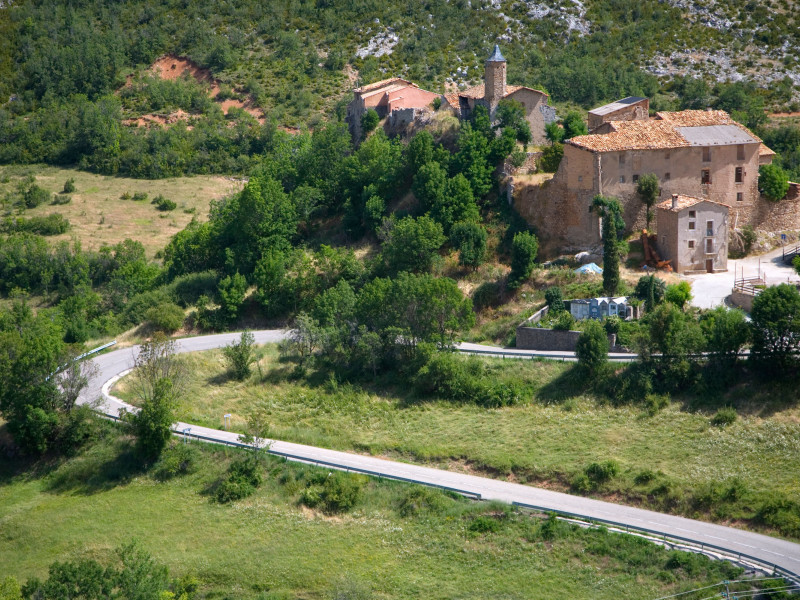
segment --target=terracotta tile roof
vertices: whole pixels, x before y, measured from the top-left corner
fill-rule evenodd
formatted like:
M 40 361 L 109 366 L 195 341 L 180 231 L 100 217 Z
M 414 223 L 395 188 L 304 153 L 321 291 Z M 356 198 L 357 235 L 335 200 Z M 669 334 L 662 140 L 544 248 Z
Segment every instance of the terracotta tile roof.
M 485 88 L 484 84 L 479 84 L 477 85 L 462 91 L 458 92 L 458 96 L 474 99 L 483 99 L 485 95 Z M 507 97 L 520 90 L 524 89 L 536 92 L 543 95 L 548 96 L 544 92 L 523 86 L 515 85 L 506 85 L 506 93 L 504 97 Z
M 363 93 L 372 91 L 378 89 L 387 85 L 396 83 L 400 82 L 409 85 L 414 85 L 408 81 L 398 77 L 390 78 L 371 83 L 356 89 L 356 91 Z
M 763 143 L 761 143 L 759 147 L 759 156 L 773 156 L 777 154 L 769 148 Z
M 717 137 L 726 132 L 729 143 L 744 143 L 761 142 L 760 138 L 752 134 L 747 128 L 733 120 L 725 111 L 712 111 L 688 110 L 677 112 L 658 112 L 655 119 L 627 121 L 613 121 L 606 124 L 612 130 L 605 134 L 594 134 L 576 137 L 566 142 L 575 146 L 598 152 L 608 152 L 630 150 L 645 150 L 678 148 L 706 144 L 694 140 L 693 128 L 697 128 L 698 135 L 703 133 L 708 137 L 709 133 L 717 133 Z M 737 128 L 753 139 L 737 141 L 740 136 L 732 136 L 730 130 L 720 126 L 728 126 Z M 728 143 L 723 140 L 715 143 Z M 716 128 L 725 131 L 717 132 Z
M 459 109 L 459 92 L 448 93 L 443 95 L 445 99 L 451 107 L 456 108 L 454 109 Z
M 685 209 L 700 203 L 705 202 L 729 208 L 727 205 L 721 203 L 706 199 L 683 195 L 678 195 L 677 200 L 677 204 L 675 208 L 672 207 L 672 198 L 669 198 L 657 204 L 656 207 L 659 209 L 677 213 Z
M 730 116 L 727 112 L 720 110 L 686 110 L 674 112 L 656 112 L 656 119 L 659 120 L 669 121 L 677 126 L 706 126 L 717 125 L 738 124 Z
M 664 149 L 690 146 L 689 142 L 677 132 L 674 124 L 663 121 L 653 120 L 649 121 L 631 121 L 611 122 L 612 132 L 607 134 L 594 134 L 574 137 L 566 143 L 592 151 L 605 152 L 641 149 Z

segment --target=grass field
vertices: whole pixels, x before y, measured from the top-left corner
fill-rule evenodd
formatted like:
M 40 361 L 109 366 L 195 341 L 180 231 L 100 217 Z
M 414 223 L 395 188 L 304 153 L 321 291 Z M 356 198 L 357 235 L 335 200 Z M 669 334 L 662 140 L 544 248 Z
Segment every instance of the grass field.
M 194 456 L 194 473 L 163 482 L 137 468 L 128 441 L 110 433 L 107 438 L 77 457 L 63 462 L 20 465 L 21 461 L 0 457 L 0 573 L 25 581 L 32 576 L 45 577 L 50 562 L 84 558 L 105 561 L 116 547 L 134 538 L 159 561 L 168 565 L 172 577 L 192 574 L 200 581 L 199 597 L 240 599 L 395 598 L 536 598 L 649 599 L 729 579 L 737 574 L 730 566 L 693 555 L 672 552 L 639 539 L 598 531 L 586 531 L 565 525 L 549 526 L 541 519 L 500 506 L 465 501 L 403 483 L 368 480 L 361 500 L 350 513 L 329 515 L 300 505 L 298 500 L 305 481 L 314 474 L 314 468 L 268 459 L 263 484 L 252 497 L 226 506 L 211 502 L 209 493 L 237 451 L 200 446 Z
M 408 390 L 377 385 L 369 391 L 310 374 L 304 379 L 292 381 L 294 365 L 281 362 L 274 346 L 266 346 L 252 378 L 245 382 L 228 381 L 221 350 L 184 355 L 190 383 L 178 410 L 180 420 L 220 428 L 223 414 L 232 413 L 232 428 L 242 430 L 251 411 L 264 410 L 271 427 L 271 435 L 278 439 L 325 447 L 394 457 L 567 490 L 574 476 L 593 462 L 613 460 L 620 464 L 620 475 L 592 492 L 609 499 L 726 522 L 751 519 L 759 503 L 768 497 L 797 498 L 800 494 L 796 465 L 800 464 L 800 413 L 795 402 L 782 407 L 763 398 L 743 399 L 751 396 L 746 388 L 738 389 L 741 418 L 725 428 L 711 425 L 713 411 L 694 411 L 677 401 L 654 415 L 632 406 L 613 407 L 583 395 L 569 364 L 530 361 L 491 361 L 494 377 L 522 381 L 532 393 L 530 402 L 497 410 L 437 401 L 420 401 Z M 721 492 L 719 488 L 736 487 L 735 502 L 713 501 Z M 129 379 L 123 379 L 114 390 L 123 398 L 132 399 Z M 737 403 L 733 395 L 719 402 Z
M 198 176 L 157 180 L 145 180 L 97 175 L 73 169 L 65 169 L 41 165 L 0 167 L 0 190 L 0 200 L 15 191 L 19 181 L 30 175 L 35 176 L 37 184 L 52 193 L 61 192 L 67 179 L 74 178 L 76 191 L 71 196 L 69 204 L 59 205 L 43 204 L 35 208 L 23 211 L 25 216 L 45 215 L 59 213 L 69 220 L 71 227 L 67 233 L 49 239 L 77 239 L 85 249 L 96 249 L 104 243 L 112 245 L 128 238 L 142 242 L 150 258 L 167 244 L 171 236 L 183 229 L 194 217 L 202 221 L 206 220 L 210 202 L 241 189 L 241 183 L 222 176 Z M 158 211 L 149 201 L 159 194 L 177 203 L 177 209 L 167 212 Z M 143 201 L 123 200 L 119 198 L 126 192 L 132 196 L 138 192 L 148 193 L 148 199 Z M 15 214 L 11 206 L 6 206 L 4 213 Z

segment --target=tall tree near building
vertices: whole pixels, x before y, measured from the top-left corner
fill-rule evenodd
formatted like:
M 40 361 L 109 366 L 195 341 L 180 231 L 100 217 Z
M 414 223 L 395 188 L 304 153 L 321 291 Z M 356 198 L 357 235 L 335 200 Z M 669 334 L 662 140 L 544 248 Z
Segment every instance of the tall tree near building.
M 798 371 L 800 347 L 800 294 L 794 286 L 786 284 L 766 288 L 754 298 L 751 314 L 753 340 L 751 358 L 758 362 L 764 372 L 780 376 L 797 375 Z
M 603 264 L 603 291 L 609 295 L 614 295 L 619 287 L 620 277 L 619 270 L 620 238 L 625 226 L 622 216 L 622 211 L 617 199 L 598 195 L 594 197 L 592 204 L 592 210 L 602 218 L 603 228 L 604 259 Z
M 661 192 L 658 178 L 655 174 L 650 173 L 641 175 L 637 184 L 637 193 L 642 201 L 646 206 L 646 227 L 649 231 L 653 215 L 653 207 Z
M 514 235 L 512 246 L 512 251 L 511 272 L 509 276 L 508 285 L 509 289 L 516 289 L 525 281 L 529 278 L 534 266 L 536 256 L 538 252 L 538 239 L 532 233 L 526 232 L 520 232 Z

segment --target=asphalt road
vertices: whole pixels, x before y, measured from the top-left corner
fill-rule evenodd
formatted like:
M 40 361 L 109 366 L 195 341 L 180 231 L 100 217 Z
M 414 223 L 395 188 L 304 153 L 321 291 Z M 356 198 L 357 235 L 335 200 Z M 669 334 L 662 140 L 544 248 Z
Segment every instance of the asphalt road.
M 696 543 L 720 547 L 734 554 L 746 554 L 782 568 L 800 578 L 800 544 L 738 529 L 552 491 L 503 481 L 360 455 L 275 440 L 269 450 L 309 462 L 323 462 L 342 468 L 409 480 L 478 495 L 483 499 L 528 505 L 541 509 L 566 512 L 586 518 L 607 520 L 634 527 L 644 528 L 656 533 L 688 539 Z M 100 401 L 98 408 L 107 414 L 117 416 L 122 408 L 133 408 L 107 394 L 112 381 L 132 367 L 136 348 L 126 348 L 92 358 L 99 370 L 78 401 L 82 403 Z M 239 334 L 232 333 L 183 339 L 178 341 L 178 352 L 193 352 L 221 347 L 238 338 Z M 238 434 L 179 422 L 174 429 L 179 432 L 186 430 L 193 434 L 218 442 L 238 442 Z M 257 343 L 277 342 L 285 337 L 286 331 L 253 331 Z

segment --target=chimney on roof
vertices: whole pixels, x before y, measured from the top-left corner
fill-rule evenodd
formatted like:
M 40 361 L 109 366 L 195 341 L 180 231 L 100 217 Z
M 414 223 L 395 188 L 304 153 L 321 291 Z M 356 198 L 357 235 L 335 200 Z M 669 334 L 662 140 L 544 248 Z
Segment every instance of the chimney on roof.
M 673 210 L 677 209 L 678 205 L 678 194 L 672 194 L 672 200 L 671 207 Z

